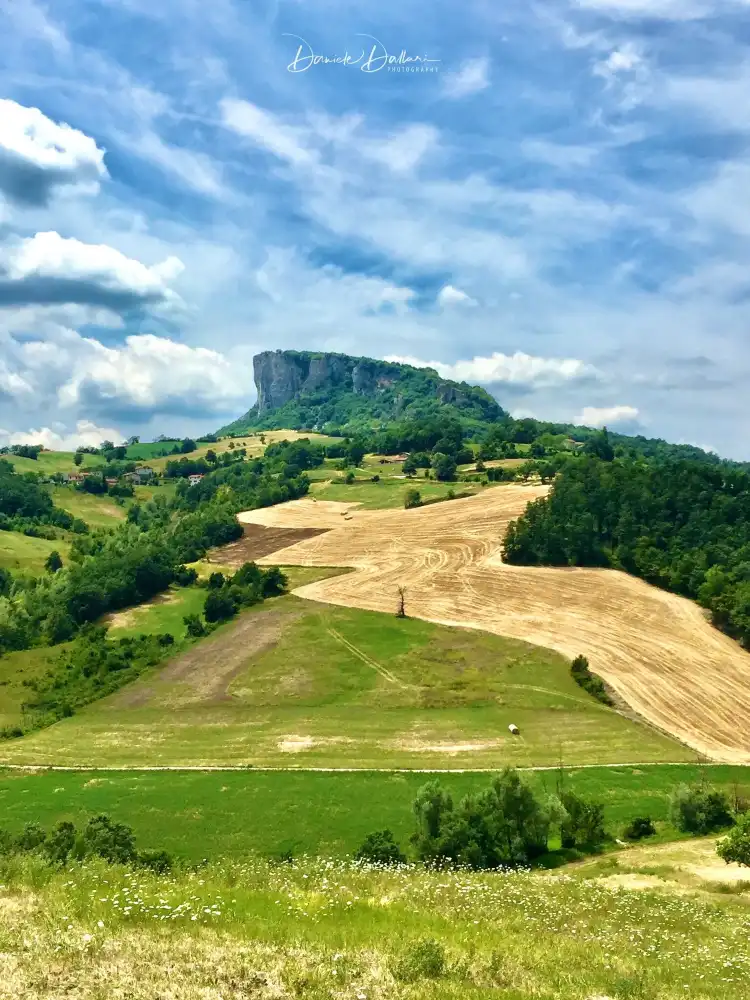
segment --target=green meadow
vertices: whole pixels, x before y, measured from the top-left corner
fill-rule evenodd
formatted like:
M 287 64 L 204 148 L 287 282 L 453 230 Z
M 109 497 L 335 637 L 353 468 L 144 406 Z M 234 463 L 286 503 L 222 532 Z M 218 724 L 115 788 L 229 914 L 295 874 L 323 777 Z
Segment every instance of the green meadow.
M 675 741 L 598 703 L 572 681 L 566 658 L 544 648 L 478 631 L 443 627 L 419 620 L 316 603 L 289 594 L 249 609 L 186 651 L 181 645 L 172 658 L 117 693 L 95 703 L 47 729 L 0 744 L 0 762 L 110 766 L 179 765 L 244 765 L 298 767 L 497 768 L 509 763 L 518 766 L 573 764 L 695 760 L 695 754 Z M 199 588 L 177 589 L 141 608 L 122 611 L 108 620 L 114 635 L 171 631 L 179 641 L 184 636 L 183 615 L 199 608 L 206 593 Z M 291 586 L 316 578 L 320 571 L 291 576 Z M 510 734 L 509 725 L 519 726 L 520 736 Z
M 33 820 L 47 827 L 65 819 L 81 824 L 89 815 L 103 813 L 132 826 L 143 849 L 165 849 L 189 860 L 283 853 L 341 856 L 355 852 L 368 832 L 389 827 L 405 849 L 413 829 L 412 804 L 417 788 L 435 776 L 456 800 L 487 785 L 491 775 L 477 772 L 429 774 L 410 772 L 363 772 L 267 771 L 249 769 L 228 771 L 48 771 L 0 770 L 0 825 L 16 833 Z M 565 787 L 604 803 L 607 828 L 616 837 L 634 815 L 650 815 L 660 828 L 663 839 L 678 836 L 668 825 L 668 797 L 676 784 L 703 779 L 725 790 L 732 797 L 750 793 L 750 768 L 725 765 L 652 765 L 636 767 L 598 767 L 526 772 L 526 778 L 539 793 L 554 793 L 561 779 Z
M 0 567 L 17 572 L 27 572 L 37 575 L 43 573 L 46 559 L 53 550 L 57 550 L 65 561 L 69 548 L 69 543 L 63 538 L 51 540 L 28 536 L 16 531 L 0 531 Z
M 42 451 L 35 460 L 11 455 L 3 457 L 12 464 L 16 473 L 34 472 L 43 476 L 50 476 L 57 473 L 70 473 L 85 470 L 93 470 L 105 464 L 105 459 L 99 455 L 84 454 L 82 465 L 77 467 L 74 461 L 74 452 L 50 451 Z

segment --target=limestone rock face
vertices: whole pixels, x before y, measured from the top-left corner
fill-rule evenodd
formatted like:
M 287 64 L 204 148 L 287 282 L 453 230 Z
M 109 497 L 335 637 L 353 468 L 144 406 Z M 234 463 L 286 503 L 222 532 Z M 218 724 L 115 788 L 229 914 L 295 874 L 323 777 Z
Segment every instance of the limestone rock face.
M 302 384 L 308 373 L 309 364 L 301 364 L 292 356 L 279 351 L 266 351 L 253 357 L 254 378 L 258 395 L 258 411 L 259 415 L 284 405 L 298 394 Z
M 354 361 L 345 356 L 334 354 L 305 355 L 296 352 L 264 351 L 253 358 L 254 378 L 258 394 L 258 415 L 282 406 L 299 395 L 350 381 Z

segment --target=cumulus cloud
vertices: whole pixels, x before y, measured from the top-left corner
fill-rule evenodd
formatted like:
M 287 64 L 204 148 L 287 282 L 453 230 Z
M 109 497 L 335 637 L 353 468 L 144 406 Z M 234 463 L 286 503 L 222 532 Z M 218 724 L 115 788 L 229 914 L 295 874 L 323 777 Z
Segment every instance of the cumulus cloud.
M 450 98 L 459 99 L 484 90 L 490 85 L 489 70 L 490 66 L 489 61 L 485 56 L 464 61 L 458 71 L 447 75 L 444 79 L 443 91 L 444 95 Z
M 101 427 L 88 420 L 78 420 L 74 431 L 67 430 L 64 425 L 56 424 L 51 428 L 46 426 L 24 432 L 10 432 L 0 428 L 0 441 L 3 445 L 40 444 L 49 450 L 60 451 L 73 451 L 79 447 L 99 447 L 103 441 L 108 440 L 116 444 L 122 443 L 125 439 L 121 432 L 111 427 Z
M 119 312 L 140 306 L 174 304 L 181 300 L 168 286 L 183 270 L 182 261 L 172 256 L 151 268 L 107 245 L 93 245 L 62 237 L 55 231 L 39 233 L 6 248 L 0 254 L 0 306 L 55 305 L 66 303 L 97 307 Z
M 21 205 L 38 207 L 47 205 L 56 189 L 64 187 L 78 187 L 93 193 L 98 190 L 100 180 L 107 177 L 103 150 L 98 147 L 95 140 L 69 125 L 56 123 L 36 108 L 23 106 L 11 100 L 1 99 L 0 104 L 0 191 L 12 201 Z
M 28 381 L 16 371 L 11 370 L 5 360 L 0 359 L 0 398 L 16 399 L 20 397 L 29 396 L 33 391 L 32 387 Z
M 147 334 L 127 337 L 123 344 L 109 347 L 94 339 L 76 337 L 57 344 L 57 357 L 53 362 L 48 349 L 43 352 L 44 366 L 55 363 L 58 370 L 69 369 L 58 389 L 58 399 L 61 406 L 112 406 L 120 409 L 160 412 L 221 412 L 247 395 L 249 374 L 234 367 L 226 356 L 210 349 L 185 345 L 163 337 Z M 31 345 L 24 345 L 27 356 Z
M 415 358 L 390 356 L 386 360 L 435 369 L 442 376 L 452 380 L 489 385 L 497 383 L 504 383 L 538 388 L 555 386 L 570 382 L 597 378 L 600 374 L 596 368 L 578 359 L 547 358 L 532 356 L 519 351 L 510 356 L 497 352 L 488 357 L 477 357 L 448 364 L 440 362 L 427 362 Z
M 633 406 L 625 405 L 615 405 L 610 407 L 598 407 L 586 406 L 574 419 L 574 423 L 580 425 L 598 427 L 635 422 L 639 416 L 639 410 Z
M 442 306 L 461 305 L 472 306 L 477 304 L 476 301 L 460 289 L 448 284 L 441 289 L 437 296 L 437 303 Z

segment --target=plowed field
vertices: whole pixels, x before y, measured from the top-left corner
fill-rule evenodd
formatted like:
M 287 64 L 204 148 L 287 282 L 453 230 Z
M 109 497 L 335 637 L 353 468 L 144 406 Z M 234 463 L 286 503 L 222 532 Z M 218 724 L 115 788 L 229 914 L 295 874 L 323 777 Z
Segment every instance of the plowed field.
M 313 583 L 295 591 L 301 596 L 325 602 L 380 611 L 396 611 L 398 585 L 406 587 L 406 614 L 443 624 L 473 627 L 550 647 L 570 657 L 583 652 L 593 668 L 638 715 L 714 760 L 750 764 L 750 655 L 710 625 L 697 605 L 618 571 L 509 566 L 501 561 L 501 542 L 507 522 L 521 513 L 529 501 L 544 494 L 546 487 L 512 484 L 486 490 L 478 496 L 411 510 L 359 511 L 353 505 L 307 499 L 241 514 L 240 521 L 279 528 L 328 528 L 327 532 L 265 557 L 260 562 L 294 565 L 354 567 L 354 573 Z

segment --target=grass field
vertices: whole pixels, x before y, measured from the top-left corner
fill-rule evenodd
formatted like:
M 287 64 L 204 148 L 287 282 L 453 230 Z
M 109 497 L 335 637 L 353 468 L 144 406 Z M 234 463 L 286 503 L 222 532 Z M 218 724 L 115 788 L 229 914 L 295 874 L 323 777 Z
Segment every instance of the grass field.
M 289 595 L 248 610 L 218 632 L 131 685 L 50 728 L 0 746 L 0 761 L 37 764 L 131 765 L 238 764 L 335 767 L 473 768 L 557 763 L 560 755 L 567 764 L 694 760 L 695 754 L 668 738 L 599 704 L 571 681 L 567 660 L 549 650 L 477 631 L 446 628 L 415 619 L 315 604 Z M 129 632 L 179 630 L 188 601 L 202 602 L 202 591 L 192 587 L 136 611 L 124 611 L 112 621 Z M 520 727 L 520 738 L 508 733 L 510 722 Z M 290 580 L 303 585 L 305 576 Z
M 0 567 L 13 571 L 24 571 L 35 574 L 44 573 L 44 565 L 49 553 L 56 549 L 65 561 L 70 547 L 68 542 L 63 538 L 51 540 L 27 536 L 19 532 L 11 531 L 0 531 Z
M 165 849 L 189 860 L 246 857 L 251 854 L 274 855 L 287 850 L 296 855 L 341 856 L 355 852 L 369 832 L 388 827 L 406 850 L 413 828 L 412 803 L 417 790 L 431 777 L 421 773 L 264 771 L 184 772 L 53 771 L 31 772 L 0 770 L 0 825 L 16 833 L 31 820 L 46 826 L 68 819 L 80 824 L 89 815 L 103 812 L 132 825 L 143 848 Z M 607 828 L 616 837 L 634 815 L 651 815 L 666 838 L 679 836 L 668 825 L 668 796 L 676 785 L 701 778 L 733 795 L 750 793 L 750 768 L 721 765 L 654 765 L 642 767 L 563 769 L 564 787 L 604 803 Z M 436 776 L 455 799 L 487 786 L 490 774 L 475 773 L 444 773 Z M 527 772 L 526 778 L 539 793 L 554 793 L 558 783 L 558 771 Z
M 23 682 L 41 675 L 67 645 L 63 644 L 55 647 L 40 647 L 29 650 L 7 653 L 0 658 L 0 726 L 10 726 L 18 724 L 21 720 L 21 704 L 28 699 L 29 691 Z
M 1 862 L 0 935 L 3 948 L 3 996 L 9 1000 L 53 997 L 200 1000 L 270 1000 L 296 997 L 318 1000 L 620 1000 L 745 1000 L 750 970 L 747 902 L 741 897 L 714 894 L 684 895 L 668 890 L 625 888 L 611 877 L 579 874 L 477 873 L 414 868 L 377 870 L 323 859 L 278 865 L 259 860 L 205 867 L 166 877 L 95 863 L 60 870 L 31 855 Z
M 154 456 L 155 452 L 172 447 L 177 442 L 147 443 L 130 446 L 127 455 L 129 459 L 142 462 L 158 472 L 162 472 L 168 461 L 178 460 L 182 457 L 193 459 L 203 458 L 210 449 L 217 454 L 244 447 L 249 457 L 261 456 L 267 445 L 278 441 L 305 438 L 321 443 L 329 443 L 336 440 L 327 436 L 313 433 L 303 433 L 293 430 L 263 431 L 264 443 L 260 438 L 261 432 L 234 439 L 226 437 L 215 443 L 199 443 L 197 449 L 184 456 L 179 455 Z
M 206 596 L 206 589 L 197 586 L 185 587 L 172 586 L 164 593 L 141 605 L 107 615 L 105 620 L 109 627 L 112 639 L 141 634 L 158 634 L 169 633 L 179 640 L 185 636 L 184 616 L 190 614 L 202 614 Z
M 104 457 L 98 455 L 84 454 L 83 461 L 81 467 L 76 467 L 74 461 L 74 452 L 44 451 L 39 454 L 37 460 L 23 458 L 13 455 L 2 456 L 13 464 L 15 473 L 35 472 L 47 477 L 56 473 L 70 473 L 99 467 L 105 463 Z
M 370 478 L 364 479 L 360 478 L 351 484 L 333 482 L 329 484 L 312 487 L 313 494 L 318 500 L 336 501 L 360 504 L 362 509 L 384 509 L 403 508 L 406 491 L 415 489 L 419 491 L 422 500 L 445 498 L 450 493 L 477 492 L 484 488 L 480 484 L 466 483 L 443 483 L 432 480 L 418 479 L 381 478 L 379 482 L 373 483 Z M 342 473 L 334 473 L 335 478 L 340 478 Z
M 80 491 L 71 486 L 56 486 L 51 489 L 54 504 L 84 521 L 92 527 L 114 527 L 125 519 L 127 510 L 127 505 L 119 506 L 112 497 L 96 495 Z

